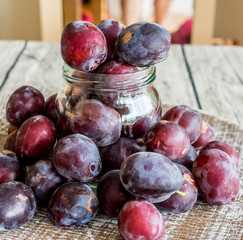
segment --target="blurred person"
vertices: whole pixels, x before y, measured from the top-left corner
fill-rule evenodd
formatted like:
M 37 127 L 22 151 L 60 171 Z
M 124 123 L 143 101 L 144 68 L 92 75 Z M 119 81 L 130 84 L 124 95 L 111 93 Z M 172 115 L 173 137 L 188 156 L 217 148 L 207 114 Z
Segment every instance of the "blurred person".
M 127 26 L 136 22 L 140 22 L 140 16 L 142 8 L 142 0 L 121 0 L 122 11 L 122 15 L 124 23 Z M 161 25 L 163 25 L 164 20 L 167 15 L 172 2 L 172 0 L 154 0 L 154 6 L 155 22 Z

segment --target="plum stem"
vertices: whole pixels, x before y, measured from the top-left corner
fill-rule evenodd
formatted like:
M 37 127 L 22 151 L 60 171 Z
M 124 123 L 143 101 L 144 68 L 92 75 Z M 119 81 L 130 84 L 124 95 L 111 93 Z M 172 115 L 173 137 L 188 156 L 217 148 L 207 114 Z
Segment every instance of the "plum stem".
M 176 192 L 176 193 L 183 197 L 187 194 L 185 192 L 177 191 Z

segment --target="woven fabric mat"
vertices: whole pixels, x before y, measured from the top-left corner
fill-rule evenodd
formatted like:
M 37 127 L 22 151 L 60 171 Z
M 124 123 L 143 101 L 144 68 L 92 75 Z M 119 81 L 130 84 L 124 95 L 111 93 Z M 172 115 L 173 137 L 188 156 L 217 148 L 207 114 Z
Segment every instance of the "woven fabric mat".
M 173 240 L 178 239 L 194 240 L 198 239 L 203 240 L 221 240 L 226 239 L 239 240 L 243 240 L 243 196 L 242 192 L 243 182 L 243 130 L 233 124 L 202 112 L 203 119 L 211 124 L 215 132 L 215 139 L 225 141 L 231 144 L 235 147 L 239 154 L 240 159 L 239 168 L 241 185 L 239 194 L 234 202 L 230 204 L 222 206 L 213 206 L 200 199 L 197 202 L 191 210 L 182 214 L 175 214 L 163 213 L 166 224 L 166 231 L 163 239 Z M 91 222 L 83 226 L 72 228 L 60 228 L 53 225 L 49 219 L 45 208 L 38 208 L 32 220 L 27 223 L 23 226 L 17 229 L 0 233 L 0 239 L 9 240 L 35 239 L 42 240 L 54 239 L 63 240 L 65 239 L 74 240 L 80 239 L 85 240 L 116 240 L 123 239 L 120 235 L 117 226 L 117 219 L 104 216 L 100 214 Z M 7 135 L 7 131 L 8 125 L 5 118 L 4 111 L 0 111 L 0 143 L 2 148 L 4 142 Z M 166 111 L 169 107 L 166 105 L 163 110 Z

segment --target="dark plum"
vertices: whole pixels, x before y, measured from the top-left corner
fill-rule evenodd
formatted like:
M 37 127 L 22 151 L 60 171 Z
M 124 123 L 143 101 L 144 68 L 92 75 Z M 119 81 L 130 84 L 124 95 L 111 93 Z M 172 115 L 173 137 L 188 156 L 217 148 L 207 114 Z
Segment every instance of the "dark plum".
M 36 203 L 35 199 L 34 194 L 30 188 L 26 185 L 20 182 L 14 181 L 4 183 L 0 184 L 0 197 L 1 201 L 0 208 L 0 231 L 5 231 L 13 229 L 20 227 L 29 221 L 33 216 L 35 212 L 36 208 Z
M 120 210 L 126 202 L 132 199 L 134 199 L 134 196 L 127 192 L 120 182 L 120 170 L 112 170 L 103 175 L 101 179 L 99 181 L 97 188 L 97 195 L 99 202 L 99 206 L 102 212 L 109 216 L 114 217 L 118 217 L 119 212 Z
M 17 156 L 14 152 L 7 150 L 3 150 L 1 151 L 0 152 L 0 183 L 2 183 L 12 181 L 19 181 L 22 179 L 21 172 L 21 168 L 19 160 Z
M 147 149 L 147 151 L 157 152 L 162 154 L 174 161 L 178 160 L 185 156 L 189 150 L 190 144 L 190 140 L 188 135 L 184 129 L 179 125 L 173 122 L 163 120 L 154 124 L 146 133 L 144 137 L 144 139 Z
M 119 213 L 118 222 L 118 227 L 119 231 L 125 240 L 138 240 L 142 239 L 151 240 L 160 240 L 163 238 L 165 230 L 165 222 L 163 217 L 153 204 L 145 200 L 132 200 L 126 203 Z
M 111 59 L 110 60 L 118 57 L 115 47 L 115 43 L 120 32 L 125 29 L 125 25 L 124 25 L 120 23 L 116 20 L 111 18 L 107 18 L 109 19 L 102 20 L 97 26 L 103 33 L 105 37 L 107 42 L 108 52 L 107 59 Z
M 47 98 L 47 100 L 45 102 L 45 110 L 44 115 L 48 118 L 54 122 L 52 123 L 56 123 L 57 119 L 56 109 L 56 105 L 55 101 L 57 96 L 57 94 L 54 94 Z
M 155 204 L 159 211 L 171 212 L 178 213 L 183 213 L 189 210 L 193 207 L 197 200 L 198 192 L 197 186 L 194 180 L 192 173 L 184 166 L 180 164 L 176 163 L 175 163 L 178 168 L 181 172 L 183 177 L 183 184 L 179 191 L 184 194 L 183 195 L 176 193 L 172 194 L 168 199 L 162 202 L 158 203 Z
M 132 128 L 132 132 L 133 138 L 137 139 L 139 138 L 143 138 L 146 132 L 147 131 L 148 131 L 155 122 L 150 118 L 146 117 L 140 117 L 140 118 L 136 120 L 137 121 L 133 124 Z
M 121 127 L 122 127 L 120 114 L 112 108 L 97 100 L 93 99 L 87 99 L 77 103 L 72 113 L 69 113 L 70 116 L 67 116 L 70 118 L 72 130 L 73 133 L 80 133 L 90 138 L 94 141 L 97 146 L 106 146 L 111 144 L 118 140 L 121 134 Z M 65 113 L 68 114 L 68 112 Z
M 87 182 L 95 177 L 100 173 L 101 169 L 101 161 L 99 151 L 97 147 L 93 141 L 89 138 L 83 135 L 79 134 L 73 134 L 65 137 L 58 141 L 54 148 L 53 153 L 53 160 L 55 167 L 59 174 L 68 179 L 74 181 Z
M 71 67 L 85 72 L 89 72 L 95 70 L 99 65 L 105 61 L 108 53 L 106 40 L 103 34 L 100 29 L 91 23 L 83 21 L 75 21 L 68 24 L 64 29 L 62 33 L 61 40 L 61 54 L 64 61 Z
M 9 150 L 15 152 L 15 145 L 17 134 L 17 130 L 16 130 L 12 132 L 7 136 L 7 137 L 4 144 L 4 149 Z
M 194 161 L 198 155 L 196 150 L 195 149 L 192 145 L 190 145 L 189 150 L 186 155 L 182 158 L 176 161 L 176 163 L 182 164 L 183 165 L 189 169 L 191 172 L 192 170 L 192 166 Z
M 119 140 L 112 144 L 105 147 L 99 148 L 100 153 L 102 161 L 102 166 L 104 171 L 109 171 L 115 169 L 120 169 L 121 165 L 127 157 L 134 153 L 138 152 L 145 151 L 145 146 L 141 146 L 137 144 L 137 142 L 133 139 L 126 137 L 123 136 L 119 138 Z
M 34 161 L 38 160 L 49 153 L 52 149 L 56 139 L 56 130 L 54 125 L 52 121 L 46 117 L 41 115 L 37 115 L 29 118 L 22 124 L 17 133 L 16 142 L 16 151 L 22 162 L 28 164 Z
M 42 203 L 47 202 L 49 201 L 51 196 L 56 189 L 64 183 L 64 179 L 56 170 L 52 161 L 46 159 L 42 159 L 37 162 L 30 167 L 27 173 L 25 180 L 25 184 L 31 187 L 31 188 L 35 195 L 36 199 Z
M 52 196 L 49 204 L 48 213 L 50 218 L 53 223 L 61 227 L 65 227 L 78 226 L 82 225 L 92 220 L 96 215 L 98 211 L 98 201 L 94 193 L 88 185 L 82 183 L 74 182 L 69 182 L 64 184 L 56 190 Z
M 214 140 L 216 141 L 212 141 L 203 146 L 203 148 L 199 151 L 201 152 L 208 149 L 219 149 L 223 151 L 229 155 L 233 161 L 232 161 L 238 168 L 239 160 L 239 156 L 236 150 L 233 146 L 226 142 L 222 141 Z
M 155 23 L 149 22 L 139 22 L 141 23 L 136 23 L 129 26 L 122 31 L 119 35 L 116 42 L 116 50 L 118 55 L 121 59 L 129 64 L 140 67 L 150 66 L 151 65 L 160 62 L 166 58 L 168 54 L 170 48 L 170 44 L 171 38 L 170 33 L 166 29 L 159 25 Z
M 138 71 L 138 68 L 132 65 L 126 63 L 122 61 L 117 60 L 113 60 L 106 63 L 99 69 L 98 73 L 107 74 L 120 74 L 133 73 Z M 110 79 L 109 83 L 110 85 L 111 86 L 117 82 L 117 80 L 115 77 L 114 79 Z
M 44 107 L 45 101 L 43 96 L 41 92 L 33 87 L 29 86 L 22 86 L 13 92 L 8 100 L 6 107 L 6 117 L 8 122 L 14 125 L 19 126 L 27 119 L 32 116 L 36 115 L 41 114 L 44 112 Z
M 196 141 L 196 142 L 193 143 L 193 147 L 197 149 L 198 150 L 199 150 L 205 145 L 209 142 L 213 140 L 214 138 L 214 131 L 211 125 L 208 123 L 204 121 L 202 123 L 202 128 L 201 133 L 199 137 Z
M 228 204 L 234 201 L 239 191 L 240 183 L 239 178 L 239 174 L 235 164 L 232 164 L 232 160 L 229 155 L 221 150 L 217 149 L 209 149 L 202 151 L 196 159 L 193 164 L 193 168 L 192 172 L 195 180 L 198 186 L 199 193 L 208 203 L 216 205 L 221 205 Z
M 201 133 L 202 125 L 202 118 L 200 113 L 186 105 L 179 105 L 170 109 L 162 116 L 162 120 L 172 121 L 173 122 L 177 123 L 183 127 L 189 135 L 191 144 L 193 144 L 199 137 Z
M 161 154 L 157 153 L 149 152 L 139 152 L 131 155 L 124 161 L 121 167 L 121 172 L 120 174 L 121 182 L 126 190 L 135 196 L 141 198 L 143 198 L 151 202 L 160 202 L 168 198 L 182 186 L 183 180 L 181 172 L 171 160 Z

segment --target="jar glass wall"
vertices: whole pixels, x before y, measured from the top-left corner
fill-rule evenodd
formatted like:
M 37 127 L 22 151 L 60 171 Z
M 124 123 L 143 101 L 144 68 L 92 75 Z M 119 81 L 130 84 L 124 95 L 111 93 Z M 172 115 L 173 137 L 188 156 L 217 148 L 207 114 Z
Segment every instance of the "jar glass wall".
M 160 120 L 162 112 L 160 99 L 157 91 L 154 86 L 154 82 L 156 77 L 156 71 L 154 66 L 143 68 L 136 72 L 124 74 L 109 74 L 89 73 L 76 70 L 65 64 L 63 67 L 63 74 L 64 84 L 57 97 L 57 103 L 58 119 L 57 123 L 58 131 L 62 133 L 60 137 L 74 133 L 79 133 L 89 136 L 99 146 L 103 146 L 108 145 L 114 142 L 119 138 L 118 131 L 122 134 L 132 137 L 132 126 L 136 120 L 142 117 L 147 117 L 155 121 Z M 116 136 L 111 137 L 108 132 L 114 130 Z M 103 130 L 105 133 L 103 135 L 101 128 L 108 128 Z M 102 138 L 106 138 L 106 141 L 102 141 Z

